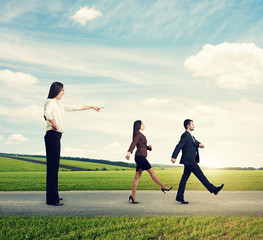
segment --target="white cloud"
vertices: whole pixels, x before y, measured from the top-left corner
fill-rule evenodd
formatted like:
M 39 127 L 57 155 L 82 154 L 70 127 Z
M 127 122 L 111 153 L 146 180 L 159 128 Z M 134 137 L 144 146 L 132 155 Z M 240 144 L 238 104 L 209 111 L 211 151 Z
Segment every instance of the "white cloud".
M 114 161 L 125 161 L 124 157 L 131 141 L 132 127 L 134 121 L 140 119 L 145 123 L 146 127 L 145 133 L 149 144 L 153 144 L 153 151 L 149 153 L 149 161 L 152 163 L 159 163 L 170 164 L 170 157 L 175 146 L 178 142 L 182 133 L 184 132 L 183 121 L 186 117 L 194 120 L 196 127 L 194 134 L 197 139 L 205 144 L 205 150 L 200 150 L 201 158 L 201 165 L 205 166 L 210 165 L 215 165 L 220 167 L 233 166 L 253 166 L 260 167 L 262 165 L 258 156 L 262 144 L 260 131 L 255 131 L 255 127 L 260 126 L 263 120 L 263 105 L 244 99 L 237 101 L 220 102 L 216 104 L 207 104 L 204 102 L 191 99 L 175 97 L 170 97 L 168 107 L 157 106 L 153 104 L 144 105 L 149 98 L 140 98 L 132 99 L 114 100 L 110 97 L 105 96 L 105 101 L 107 104 L 103 110 L 98 113 L 93 110 L 65 114 L 65 134 L 63 137 L 63 144 L 62 155 L 66 156 L 87 157 L 99 159 L 106 159 Z M 79 92 L 88 88 L 80 84 L 78 92 L 75 88 L 74 93 L 66 94 L 64 100 L 69 97 L 76 100 Z M 41 126 L 44 130 L 45 124 L 43 119 Z M 96 141 L 101 137 L 103 141 Z M 252 152 L 251 145 L 255 148 Z M 96 103 L 92 97 L 89 98 Z M 165 98 L 155 98 L 160 100 Z M 42 119 L 42 112 L 40 116 Z
M 0 106 L 0 115 L 3 116 L 10 116 L 11 117 L 13 113 L 12 109 L 8 108 L 9 107 Z
M 0 22 L 7 23 L 16 20 L 19 18 L 21 19 L 17 20 L 21 23 L 21 21 L 25 20 L 28 13 L 32 16 L 32 14 L 36 14 L 39 13 L 44 14 L 46 13 L 51 14 L 51 13 L 60 11 L 65 8 L 65 2 L 59 1 L 54 1 L 46 0 L 48 1 L 30 0 L 31 1 L 25 0 L 21 0 L 17 1 L 13 0 L 8 0 L 10 1 L 1 1 L 0 16 Z M 36 20 L 32 22 L 36 23 Z M 32 18 L 29 19 L 32 20 Z
M 216 83 L 219 87 L 231 89 L 244 89 L 251 85 L 258 85 L 262 83 L 263 73 L 263 49 L 259 48 L 253 43 L 229 43 L 225 42 L 214 46 L 210 44 L 205 44 L 200 52 L 187 58 L 184 63 L 184 66 L 191 71 L 195 77 L 208 77 L 216 80 Z
M 29 5 L 28 3 L 21 1 L 17 2 L 13 1 L 7 1 L 5 2 L 1 2 L 0 18 L 0 22 L 2 22 L 6 23 L 18 17 L 23 15 L 28 12 L 34 10 L 36 4 L 34 4 L 32 0 Z
M 81 157 L 85 158 L 89 157 L 90 159 L 90 155 L 89 152 L 85 149 L 87 148 L 80 149 L 82 148 L 74 148 L 70 147 L 66 147 L 62 149 L 61 154 L 62 156 L 69 157 Z
M 247 142 L 246 144 L 242 142 L 236 141 L 226 141 L 221 144 L 221 145 L 225 147 L 238 147 L 243 148 L 248 146 Z
M 24 119 L 25 121 L 30 120 L 36 121 L 37 120 L 43 121 L 43 106 L 29 105 L 31 106 L 29 106 L 22 108 L 16 110 L 16 118 L 19 118 L 19 121 L 21 121 L 21 119 Z
M 12 134 L 12 135 L 8 137 L 6 142 L 4 143 L 7 145 L 11 145 L 23 143 L 28 141 L 29 139 L 25 137 L 21 134 Z
M 13 72 L 9 70 L 0 70 L 0 82 L 2 82 L 6 85 L 10 86 L 25 87 L 33 85 L 37 82 L 37 78 L 29 74 L 28 74 L 21 72 Z
M 224 114 L 225 112 L 225 110 L 219 107 L 217 107 L 206 105 L 199 105 L 197 106 L 192 109 L 188 111 L 189 115 L 199 116 L 204 114 L 209 115 Z
M 40 155 L 45 156 L 46 155 L 46 151 L 44 150 L 40 150 L 42 151 L 32 152 L 29 154 L 34 155 Z
M 31 105 L 29 106 L 23 107 L 19 107 L 15 106 L 11 108 L 2 106 L 2 108 L 0 105 L 0 116 L 3 116 L 8 117 L 9 122 L 27 122 L 29 121 L 34 122 L 39 121 L 37 122 L 42 122 L 44 121 L 43 114 L 43 106 Z
M 152 98 L 148 98 L 150 99 L 146 99 L 142 102 L 144 102 L 144 104 L 165 104 L 170 102 L 170 100 L 168 99 L 162 99 Z
M 210 105 L 190 99 L 181 99 L 177 97 L 170 99 L 169 108 L 156 107 L 152 104 L 142 107 L 146 99 L 128 100 L 124 100 L 118 103 L 113 103 L 99 113 L 94 112 L 74 114 L 67 115 L 67 128 L 78 129 L 83 132 L 88 131 L 94 131 L 113 136 L 121 142 L 120 146 L 115 143 L 110 144 L 106 147 L 102 146 L 91 146 L 86 156 L 92 156 L 95 158 L 101 158 L 113 160 L 122 160 L 128 148 L 131 141 L 132 125 L 135 120 L 140 119 L 145 123 L 146 127 L 145 133 L 149 144 L 153 144 L 153 151 L 149 153 L 149 161 L 153 163 L 159 163 L 170 164 L 169 159 L 175 146 L 178 142 L 182 133 L 184 132 L 183 121 L 186 118 L 193 118 L 196 126 L 195 133 L 196 138 L 205 144 L 205 149 L 201 151 L 201 165 L 211 165 L 211 161 L 217 161 L 216 165 L 221 167 L 230 166 L 246 166 L 250 165 L 259 167 L 259 163 L 254 163 L 255 155 L 261 150 L 256 150 L 253 152 L 248 148 L 255 139 L 261 139 L 260 132 L 253 130 L 255 126 L 259 126 L 263 119 L 262 104 L 258 104 L 247 100 L 242 100 L 234 102 L 222 102 L 215 105 Z M 260 149 L 261 142 L 252 144 L 256 149 Z M 116 115 L 118 120 L 118 124 L 112 124 L 116 122 Z M 242 143 L 242 146 L 236 143 Z M 250 161 L 246 162 L 249 157 Z M 228 147 L 231 143 L 235 143 Z
M 107 160 L 116 161 L 126 161 L 125 156 L 128 148 L 126 144 L 124 143 L 113 142 L 103 147 L 98 153 L 99 155 L 100 153 L 100 158 Z M 115 151 L 118 149 L 120 149 L 120 151 Z
M 11 63 L 15 69 L 18 63 L 24 65 L 33 72 L 39 71 L 39 75 L 45 73 L 48 68 L 49 74 L 58 74 L 72 76 L 102 77 L 106 79 L 115 79 L 119 81 L 140 84 L 154 84 L 162 82 L 162 84 L 169 82 L 182 81 L 178 74 L 180 71 L 178 66 L 180 61 L 171 56 L 171 52 L 163 51 L 156 49 L 145 49 L 117 47 L 106 47 L 101 45 L 71 44 L 67 42 L 63 42 L 60 44 L 38 40 L 27 39 L 27 37 L 11 32 L 7 33 L 0 30 L 0 59 Z M 19 41 L 14 42 L 14 39 L 19 39 Z
M 0 137 L 0 143 L 3 139 L 3 136 L 1 134 Z
M 128 148 L 127 145 L 116 142 L 113 142 L 101 147 L 99 146 L 84 145 L 78 148 L 66 147 L 62 149 L 62 156 L 79 157 L 88 158 L 101 159 L 115 161 L 125 161 L 125 156 L 127 148 Z
M 87 6 L 82 8 L 81 8 L 77 11 L 75 13 L 71 18 L 78 23 L 84 26 L 84 24 L 85 26 L 87 21 L 90 21 L 97 18 L 102 16 L 102 14 L 101 12 L 96 10 L 93 8 L 88 8 Z

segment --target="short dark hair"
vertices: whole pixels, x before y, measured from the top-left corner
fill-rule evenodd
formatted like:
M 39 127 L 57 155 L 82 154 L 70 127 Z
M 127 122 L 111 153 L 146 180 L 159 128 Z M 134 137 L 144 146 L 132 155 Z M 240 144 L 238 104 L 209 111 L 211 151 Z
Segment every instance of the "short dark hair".
M 184 128 L 187 129 L 187 126 L 190 125 L 191 121 L 192 122 L 194 121 L 190 119 L 186 119 L 185 121 L 184 119 Z

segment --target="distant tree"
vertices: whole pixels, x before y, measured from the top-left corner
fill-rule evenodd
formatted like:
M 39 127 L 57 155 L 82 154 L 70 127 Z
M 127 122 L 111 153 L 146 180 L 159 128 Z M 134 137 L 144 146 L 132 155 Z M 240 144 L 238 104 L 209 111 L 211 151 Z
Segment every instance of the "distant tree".
M 247 170 L 257 170 L 253 167 L 248 167 Z

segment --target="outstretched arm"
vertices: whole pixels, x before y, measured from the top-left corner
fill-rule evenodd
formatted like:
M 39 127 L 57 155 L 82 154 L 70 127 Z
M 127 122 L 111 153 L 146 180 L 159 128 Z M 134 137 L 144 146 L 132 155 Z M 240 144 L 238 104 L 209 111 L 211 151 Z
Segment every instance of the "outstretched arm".
M 84 110 L 93 109 L 98 112 L 101 111 L 99 110 L 105 108 L 103 107 L 94 106 L 86 105 L 65 105 L 64 107 L 65 111 L 70 112 L 76 111 L 80 111 Z
M 83 106 L 82 110 L 94 109 L 95 111 L 99 112 L 101 108 L 102 110 L 104 107 L 90 106 L 86 105 L 84 106 Z

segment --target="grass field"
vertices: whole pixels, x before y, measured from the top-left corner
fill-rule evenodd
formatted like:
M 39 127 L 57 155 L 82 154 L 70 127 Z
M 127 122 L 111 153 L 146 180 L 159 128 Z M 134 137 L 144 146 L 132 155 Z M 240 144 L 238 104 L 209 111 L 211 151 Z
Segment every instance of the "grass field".
M 229 217 L 224 217 L 94 217 L 90 218 L 86 217 L 4 217 L 0 218 L 0 239 L 91 239 L 180 239 L 259 239 L 263 239 L 263 219 L 255 217 Z
M 99 169 L 100 170 L 104 168 L 105 168 L 108 170 L 133 170 L 133 168 L 132 168 L 121 166 L 106 164 L 98 163 L 88 162 L 73 160 L 69 160 L 61 159 L 60 162 L 60 164 L 62 164 L 77 167 L 93 170 Z M 46 162 L 46 159 L 44 158 L 39 158 L 33 157 L 35 158 L 28 157 L 28 159 L 31 159 Z
M 100 169 L 105 168 L 109 171 L 73 171 L 62 169 L 60 169 L 59 176 L 59 190 L 130 190 L 132 181 L 135 173 L 135 169 L 120 166 L 116 166 L 105 164 L 93 163 L 69 160 L 61 160 L 62 164 L 90 169 Z M 33 190 L 38 191 L 44 191 L 46 182 L 46 166 L 41 164 L 0 157 L 0 191 L 29 191 Z M 215 185 L 225 184 L 224 190 L 263 190 L 263 170 L 211 170 L 203 170 L 208 179 Z M 184 168 L 169 168 L 161 170 L 160 168 L 156 168 L 155 171 L 158 177 L 165 185 L 177 188 Z M 156 190 L 160 187 L 154 183 L 147 172 L 144 172 L 138 186 L 138 190 Z M 187 190 L 204 190 L 203 186 L 195 176 L 192 174 L 187 183 Z M 43 158 L 30 158 L 33 159 L 45 161 Z M 123 169 L 126 171 L 119 171 Z
M 0 157 L 0 172 L 45 172 L 46 170 L 46 165 L 35 163 L 28 162 L 9 158 Z M 70 170 L 62 168 L 59 169 L 62 171 L 70 171 Z
M 233 217 L 229 216 L 215 217 L 166 217 L 161 217 L 51 217 L 0 217 L 0 239 L 103 239 L 263 239 L 263 218 L 257 217 Z M 130 190 L 135 171 L 128 168 L 124 171 L 116 171 L 116 168 L 123 169 L 124 167 L 100 164 L 99 168 L 95 162 L 93 168 L 98 168 L 114 169 L 106 171 L 60 171 L 59 174 L 59 190 Z M 15 191 L 36 190 L 45 191 L 46 185 L 46 166 L 44 165 L 17 160 L 0 158 L 0 191 Z M 213 184 L 218 185 L 225 183 L 224 190 L 263 190 L 263 170 L 204 170 L 205 175 Z M 157 168 L 155 171 L 160 180 L 168 186 L 173 186 L 176 190 L 184 168 L 169 168 L 161 170 Z M 154 183 L 147 172 L 144 172 L 138 186 L 138 190 L 156 190 L 160 187 Z M 204 190 L 203 185 L 192 175 L 188 181 L 186 189 L 191 190 Z M 86 168 L 91 168 L 91 163 L 79 162 L 67 160 L 61 160 L 62 164 Z
M 63 171 L 59 172 L 59 190 L 130 190 L 135 171 L 136 170 L 130 171 L 89 171 L 85 172 L 71 171 Z M 212 183 L 216 185 L 225 184 L 224 190 L 263 190 L 263 170 L 204 170 L 205 174 Z M 29 191 L 33 190 L 38 191 L 38 190 L 45 191 L 45 186 L 46 176 L 45 172 L 1 172 L 0 177 L 0 191 L 23 191 L 27 190 Z M 173 168 L 175 169 L 155 170 L 156 174 L 162 182 L 168 186 L 173 186 L 177 188 L 182 174 L 183 168 Z M 138 190 L 156 190 L 160 187 L 154 183 L 147 172 L 144 172 L 138 186 Z M 186 189 L 191 190 L 205 190 L 203 186 L 195 176 L 191 175 L 187 183 Z
M 38 172 L 45 172 L 46 170 L 46 166 L 38 163 L 32 163 L 20 160 L 13 159 L 9 158 L 0 157 L 0 172 L 27 172 L 31 171 Z M 120 166 L 111 165 L 107 164 L 95 163 L 79 161 L 69 160 L 62 160 L 64 159 L 60 160 L 60 164 L 62 164 L 70 166 L 83 168 L 91 170 L 100 170 L 104 169 L 109 170 L 132 170 L 132 168 Z M 42 162 L 46 162 L 46 158 L 34 158 L 28 157 L 28 159 L 30 159 L 37 160 Z M 71 171 L 68 169 L 60 168 L 60 171 Z

